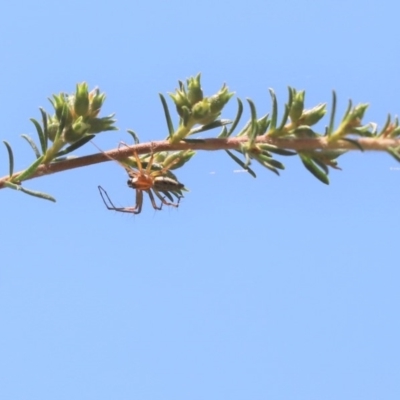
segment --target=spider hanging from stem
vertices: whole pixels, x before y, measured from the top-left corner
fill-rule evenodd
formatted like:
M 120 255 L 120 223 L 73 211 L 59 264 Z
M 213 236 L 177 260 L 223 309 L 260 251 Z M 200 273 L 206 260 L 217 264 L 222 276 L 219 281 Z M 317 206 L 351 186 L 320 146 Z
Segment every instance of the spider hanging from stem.
M 183 184 L 178 181 L 170 169 L 181 160 L 179 157 L 172 160 L 166 165 L 156 167 L 154 163 L 154 154 L 152 152 L 146 166 L 135 151 L 134 156 L 137 169 L 127 164 L 116 161 L 122 165 L 128 174 L 129 178 L 127 182 L 128 186 L 136 191 L 136 202 L 135 206 L 127 207 L 116 207 L 105 190 L 100 185 L 98 188 L 103 201 L 108 210 L 112 210 L 120 212 L 138 214 L 141 212 L 143 203 L 143 192 L 147 193 L 150 199 L 152 205 L 155 210 L 161 210 L 163 205 L 178 207 L 180 200 L 183 196 L 182 191 L 185 189 Z M 154 195 L 161 200 L 160 205 L 157 205 Z M 175 203 L 173 196 L 178 200 Z M 125 143 L 120 143 L 128 147 Z M 167 197 L 170 201 L 166 201 Z

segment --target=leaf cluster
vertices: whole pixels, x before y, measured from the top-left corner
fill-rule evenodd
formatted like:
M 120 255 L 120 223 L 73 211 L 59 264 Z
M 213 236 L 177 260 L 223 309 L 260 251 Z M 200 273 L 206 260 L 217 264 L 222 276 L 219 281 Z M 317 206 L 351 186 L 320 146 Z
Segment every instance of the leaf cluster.
M 221 118 L 222 110 L 234 95 L 225 84 L 213 95 L 205 97 L 201 84 L 201 74 L 179 82 L 177 90 L 169 95 L 173 102 L 178 116 L 178 124 L 175 128 L 166 98 L 160 93 L 160 98 L 167 125 L 167 140 L 172 146 L 181 143 L 186 143 L 186 149 L 181 151 L 157 151 L 153 150 L 139 158 L 139 162 L 145 169 L 151 157 L 151 171 L 165 171 L 165 176 L 177 180 L 176 176 L 169 170 L 181 168 L 196 154 L 190 147 L 194 143 L 205 143 L 210 139 L 193 138 L 194 135 L 217 128 L 222 128 L 220 132 L 213 137 L 223 142 L 235 137 L 241 139 L 239 145 L 232 150 L 226 150 L 228 156 L 254 177 L 257 177 L 250 164 L 254 161 L 277 175 L 286 167 L 276 156 L 298 156 L 306 169 L 321 182 L 328 184 L 329 168 L 340 169 L 336 160 L 348 150 L 339 147 L 339 143 L 348 142 L 356 149 L 363 151 L 359 138 L 386 139 L 398 139 L 400 135 L 399 119 L 389 115 L 382 129 L 378 130 L 377 125 L 373 123 L 363 124 L 362 120 L 368 106 L 364 104 L 353 105 L 351 100 L 341 120 L 336 125 L 336 95 L 334 91 L 328 124 L 321 133 L 317 131 L 316 126 L 327 113 L 327 103 L 322 103 L 310 108 L 305 108 L 305 91 L 299 91 L 292 87 L 288 87 L 288 99 L 279 118 L 277 97 L 272 89 L 269 90 L 272 106 L 270 112 L 259 117 L 255 104 L 251 99 L 246 99 L 250 114 L 250 119 L 238 129 L 244 110 L 243 102 L 238 98 L 236 116 L 231 120 Z M 14 153 L 10 144 L 4 141 L 9 160 L 9 176 L 0 180 L 0 187 L 7 187 L 48 200 L 55 201 L 52 196 L 23 187 L 22 182 L 33 177 L 40 166 L 53 164 L 71 157 L 70 153 L 85 145 L 101 132 L 116 130 L 114 115 L 99 117 L 106 96 L 96 88 L 89 92 L 87 83 L 79 83 L 74 94 L 69 95 L 62 93 L 52 96 L 50 100 L 54 112 L 50 114 L 40 107 L 41 121 L 31 119 L 36 129 L 39 145 L 27 134 L 22 135 L 33 151 L 35 158 L 28 168 L 18 173 L 14 173 Z M 331 147 L 325 148 L 295 150 L 273 144 L 275 139 L 286 139 L 288 143 L 304 140 L 322 140 Z M 121 162 L 125 167 L 138 168 L 138 157 L 125 157 Z M 400 147 L 396 146 L 384 149 L 398 161 L 400 161 Z M 136 147 L 140 144 L 138 136 L 133 130 L 128 130 Z M 337 148 L 330 148 L 337 143 Z

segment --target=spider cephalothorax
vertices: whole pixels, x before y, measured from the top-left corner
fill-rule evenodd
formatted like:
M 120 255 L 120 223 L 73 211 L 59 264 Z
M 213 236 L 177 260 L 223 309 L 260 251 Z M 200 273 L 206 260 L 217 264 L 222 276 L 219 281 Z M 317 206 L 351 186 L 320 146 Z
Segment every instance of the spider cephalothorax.
M 179 160 L 179 158 L 172 159 L 171 161 L 163 165 L 159 165 L 153 164 L 154 157 L 152 152 L 146 166 L 135 152 L 134 157 L 136 168 L 124 163 L 122 164 L 129 176 L 127 183 L 128 186 L 136 191 L 136 204 L 132 207 L 116 207 L 113 203 L 105 190 L 100 186 L 98 187 L 104 203 L 109 210 L 114 210 L 120 212 L 139 214 L 141 212 L 143 203 L 143 192 L 147 193 L 154 209 L 161 210 L 163 205 L 178 207 L 180 200 L 183 196 L 184 185 L 177 180 L 175 176 L 170 170 Z M 161 200 L 161 204 L 157 206 L 154 195 Z

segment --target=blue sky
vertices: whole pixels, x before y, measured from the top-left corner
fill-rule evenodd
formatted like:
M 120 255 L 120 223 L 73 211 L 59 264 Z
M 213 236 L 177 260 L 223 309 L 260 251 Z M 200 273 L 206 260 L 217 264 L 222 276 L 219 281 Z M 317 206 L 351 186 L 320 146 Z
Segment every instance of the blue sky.
M 106 211 L 96 188 L 100 183 L 119 205 L 134 205 L 134 193 L 127 187 L 124 169 L 112 162 L 29 181 L 27 187 L 51 193 L 58 201 L 54 204 L 9 190 L 1 190 L 2 229 L 0 278 L 0 399 L 176 399 L 398 399 L 400 395 L 400 353 L 398 236 L 400 167 L 389 155 L 374 153 L 345 155 L 339 162 L 344 171 L 332 171 L 329 187 L 317 182 L 296 159 L 284 160 L 286 167 L 280 178 L 256 166 L 257 179 L 234 171 L 238 167 L 223 153 L 200 153 L 177 174 L 190 190 L 178 209 L 166 208 L 156 213 L 147 201 L 141 215 L 133 216 Z M 344 112 L 348 99 L 372 104 L 364 120 L 383 124 L 388 113 L 399 114 L 400 52 L 397 32 L 399 5 L 388 1 L 273 1 L 219 2 L 151 1 L 140 3 L 117 0 L 107 3 L 85 1 L 55 2 L 42 0 L 8 2 L 0 5 L 0 42 L 2 110 L 1 138 L 13 146 L 18 170 L 27 166 L 34 156 L 19 134 L 35 132 L 29 118 L 39 118 L 38 106 L 51 110 L 48 99 L 53 93 L 74 91 L 76 83 L 84 81 L 108 93 L 103 115 L 115 112 L 120 131 L 100 134 L 95 143 L 108 150 L 129 139 L 125 129 L 134 129 L 143 141 L 164 139 L 167 131 L 158 94 L 174 91 L 179 81 L 201 72 L 204 92 L 212 95 L 225 82 L 241 98 L 252 97 L 262 115 L 270 110 L 269 86 L 276 90 L 281 110 L 287 98 L 287 85 L 306 90 L 306 106 L 330 101 L 332 89 L 337 90 L 339 114 Z M 8 164 L 5 147 L 0 155 L 1 175 L 7 174 Z M 236 108 L 233 100 L 222 116 L 232 119 Z M 76 154 L 97 152 L 89 145 Z

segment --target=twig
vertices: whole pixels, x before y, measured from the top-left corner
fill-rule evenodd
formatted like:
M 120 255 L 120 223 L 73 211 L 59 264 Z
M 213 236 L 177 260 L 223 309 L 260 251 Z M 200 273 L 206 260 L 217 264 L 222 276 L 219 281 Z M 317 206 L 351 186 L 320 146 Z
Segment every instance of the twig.
M 135 151 L 138 155 L 153 152 L 184 150 L 200 150 L 211 151 L 239 149 L 241 144 L 247 142 L 249 138 L 243 137 L 235 137 L 233 138 L 219 139 L 213 138 L 201 140 L 194 142 L 182 142 L 172 144 L 167 141 L 160 141 L 143 143 L 129 147 L 117 148 L 103 153 L 99 153 L 52 163 L 45 165 L 41 165 L 29 179 L 35 178 L 72 169 L 83 167 L 109 161 L 110 159 L 119 160 L 132 156 Z M 319 149 L 332 150 L 360 150 L 353 144 L 344 140 L 340 140 L 330 143 L 324 138 L 298 139 L 280 139 L 268 137 L 256 137 L 256 143 L 267 143 L 272 144 L 280 148 L 294 150 L 315 150 Z M 366 151 L 385 151 L 390 147 L 396 147 L 400 146 L 400 139 L 372 138 L 358 138 L 356 142 Z M 4 183 L 10 179 L 9 176 L 0 178 L 0 189 L 5 188 Z M 22 171 L 14 173 L 13 177 L 17 177 Z

